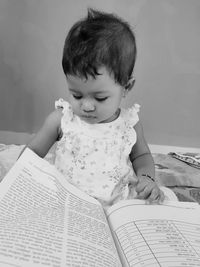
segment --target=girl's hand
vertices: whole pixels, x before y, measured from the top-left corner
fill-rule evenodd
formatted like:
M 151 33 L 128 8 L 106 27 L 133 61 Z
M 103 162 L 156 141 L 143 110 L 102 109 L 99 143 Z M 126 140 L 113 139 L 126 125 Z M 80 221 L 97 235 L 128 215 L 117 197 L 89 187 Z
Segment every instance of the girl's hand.
M 162 190 L 160 189 L 156 183 L 147 177 L 143 176 L 139 176 L 138 178 L 138 182 L 135 188 L 136 191 L 138 195 L 137 196 L 138 199 L 144 199 L 148 201 L 146 202 L 150 204 L 154 203 L 158 203 L 159 204 L 163 202 L 164 200 L 164 194 Z

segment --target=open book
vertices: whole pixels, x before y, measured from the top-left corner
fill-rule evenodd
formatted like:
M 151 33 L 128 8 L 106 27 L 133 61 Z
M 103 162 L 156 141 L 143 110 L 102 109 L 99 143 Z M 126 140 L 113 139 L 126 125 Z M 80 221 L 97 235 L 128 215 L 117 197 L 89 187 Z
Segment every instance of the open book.
M 162 205 L 147 205 L 141 200 L 129 200 L 120 202 L 105 210 L 98 201 L 79 190 L 68 182 L 55 168 L 46 161 L 40 158 L 27 148 L 6 176 L 0 185 L 0 266 L 7 267 L 44 267 L 49 266 L 53 267 L 80 266 L 102 267 L 135 266 L 168 266 L 200 266 L 200 208 L 198 204 L 194 203 L 167 202 Z

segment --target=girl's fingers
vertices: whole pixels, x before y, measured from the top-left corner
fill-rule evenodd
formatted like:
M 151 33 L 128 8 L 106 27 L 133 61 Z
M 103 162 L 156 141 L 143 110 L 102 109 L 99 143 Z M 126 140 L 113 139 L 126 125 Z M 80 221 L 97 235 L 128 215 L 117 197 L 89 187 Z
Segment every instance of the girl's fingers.
M 164 193 L 158 188 L 154 188 L 151 193 L 151 194 L 148 199 L 148 203 L 152 204 L 154 203 L 161 204 L 164 200 Z
M 150 195 L 148 199 L 148 202 L 151 203 L 155 202 L 155 203 L 159 202 L 160 194 L 159 193 L 159 189 L 157 188 L 153 188 L 153 190 L 152 190 Z
M 144 188 L 144 189 L 140 191 L 135 191 L 138 192 L 138 197 L 137 195 L 138 199 L 147 199 L 148 198 L 150 193 L 151 193 L 151 190 L 147 187 Z
M 144 190 L 145 190 L 145 189 L 147 186 L 147 184 L 143 182 L 138 182 L 136 186 L 135 187 L 136 192 L 138 192 L 138 193 Z
M 165 198 L 164 192 L 161 190 L 160 191 L 160 197 L 159 202 L 160 204 L 163 203 L 163 202 Z

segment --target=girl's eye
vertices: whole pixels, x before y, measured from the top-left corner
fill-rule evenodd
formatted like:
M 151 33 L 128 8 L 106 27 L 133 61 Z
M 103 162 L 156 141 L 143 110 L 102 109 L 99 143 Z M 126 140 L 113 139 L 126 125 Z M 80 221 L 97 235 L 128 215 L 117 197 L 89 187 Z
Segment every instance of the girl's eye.
M 73 95 L 74 98 L 78 100 L 82 98 L 82 96 L 77 95 Z
M 108 97 L 101 98 L 97 98 L 96 96 L 96 100 L 99 102 L 101 102 L 105 101 Z

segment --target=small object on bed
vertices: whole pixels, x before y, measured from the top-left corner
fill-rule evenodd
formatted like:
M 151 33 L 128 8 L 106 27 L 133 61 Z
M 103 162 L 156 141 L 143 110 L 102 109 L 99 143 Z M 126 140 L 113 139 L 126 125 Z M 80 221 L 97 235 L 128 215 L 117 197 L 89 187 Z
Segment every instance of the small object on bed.
M 171 152 L 169 153 L 168 154 L 177 159 L 180 160 L 193 167 L 200 169 L 200 154 L 194 153 L 184 153 L 182 154 L 180 153 Z

